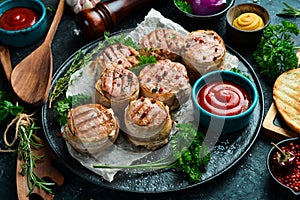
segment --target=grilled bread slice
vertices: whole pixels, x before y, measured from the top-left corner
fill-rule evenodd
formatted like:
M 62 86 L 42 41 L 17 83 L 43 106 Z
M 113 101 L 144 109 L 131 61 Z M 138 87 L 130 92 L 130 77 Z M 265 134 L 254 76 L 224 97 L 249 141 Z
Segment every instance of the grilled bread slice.
M 88 154 L 92 155 L 100 152 L 112 145 L 115 141 L 118 136 L 119 132 L 119 127 L 118 122 L 113 113 L 112 109 L 108 109 L 98 104 L 86 104 L 77 107 L 70 110 L 68 114 L 68 122 L 64 129 L 62 136 L 75 150 L 81 153 Z
M 151 98 L 147 98 L 141 97 L 142 98 L 133 101 L 129 104 L 125 111 L 125 115 L 124 117 L 125 121 L 126 131 L 128 138 L 134 145 L 146 147 L 146 148 L 151 150 L 155 150 L 159 148 L 168 143 L 168 139 L 171 131 L 172 125 L 172 121 L 170 116 L 168 107 L 163 102 L 155 100 Z
M 285 122 L 291 129 L 300 134 L 300 68 L 290 70 L 281 74 L 276 80 L 274 84 L 273 91 L 273 98 L 278 111 L 281 115 Z

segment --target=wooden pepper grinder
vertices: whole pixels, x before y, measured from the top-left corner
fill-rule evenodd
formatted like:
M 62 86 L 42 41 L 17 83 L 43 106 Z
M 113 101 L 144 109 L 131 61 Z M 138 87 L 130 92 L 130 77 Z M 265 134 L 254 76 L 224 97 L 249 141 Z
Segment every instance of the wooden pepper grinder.
M 131 12 L 138 12 L 140 8 L 144 8 L 154 3 L 157 0 L 109 0 L 111 1 L 100 2 L 95 5 L 95 7 L 83 10 L 78 13 L 76 17 L 76 24 L 83 34 L 87 39 L 95 39 L 101 37 L 105 31 L 109 31 L 113 30 L 118 23 Z

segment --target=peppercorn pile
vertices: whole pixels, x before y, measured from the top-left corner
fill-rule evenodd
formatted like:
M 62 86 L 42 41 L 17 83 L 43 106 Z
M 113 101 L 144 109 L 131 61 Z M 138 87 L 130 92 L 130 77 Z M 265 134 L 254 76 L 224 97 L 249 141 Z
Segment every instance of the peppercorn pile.
M 300 192 L 300 144 L 297 143 L 293 141 L 292 141 L 287 144 L 281 146 L 280 148 L 283 152 L 276 151 L 271 158 L 273 158 L 270 162 L 270 167 L 271 171 L 276 179 L 281 183 L 286 186 L 292 189 L 296 192 Z

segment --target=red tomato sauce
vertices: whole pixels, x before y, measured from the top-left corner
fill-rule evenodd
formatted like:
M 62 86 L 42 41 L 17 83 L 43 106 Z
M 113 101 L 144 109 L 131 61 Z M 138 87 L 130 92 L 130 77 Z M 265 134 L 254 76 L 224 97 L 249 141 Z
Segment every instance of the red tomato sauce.
M 21 30 L 27 28 L 31 26 L 37 22 L 40 16 L 38 13 L 33 10 L 30 9 L 25 7 L 15 7 L 17 8 L 13 8 L 6 11 L 0 16 L 0 28 L 7 30 Z
M 251 100 L 249 95 L 246 90 L 237 84 L 229 81 L 222 82 L 217 82 L 211 83 L 206 85 L 200 89 L 197 95 L 197 100 L 200 106 L 204 108 L 207 111 L 214 114 L 222 116 L 231 116 L 236 115 L 245 111 L 249 108 L 251 104 Z

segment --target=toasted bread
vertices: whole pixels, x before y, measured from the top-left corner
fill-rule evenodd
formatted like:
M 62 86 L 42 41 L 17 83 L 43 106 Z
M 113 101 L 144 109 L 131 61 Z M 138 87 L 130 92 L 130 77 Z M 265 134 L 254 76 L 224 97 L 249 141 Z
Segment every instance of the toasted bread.
M 281 115 L 285 122 L 291 129 L 300 134 L 300 68 L 290 70 L 281 74 L 276 80 L 274 84 L 273 91 L 273 95 L 274 101 L 278 111 Z

